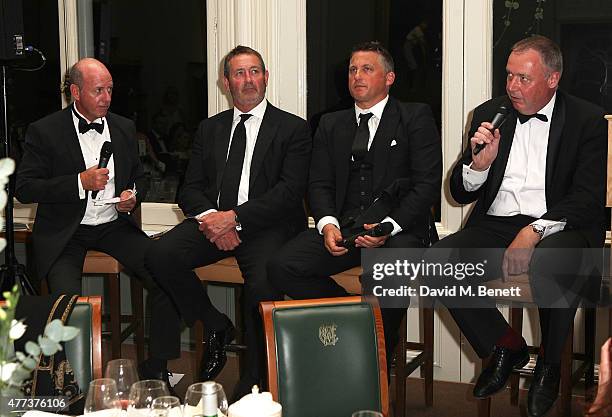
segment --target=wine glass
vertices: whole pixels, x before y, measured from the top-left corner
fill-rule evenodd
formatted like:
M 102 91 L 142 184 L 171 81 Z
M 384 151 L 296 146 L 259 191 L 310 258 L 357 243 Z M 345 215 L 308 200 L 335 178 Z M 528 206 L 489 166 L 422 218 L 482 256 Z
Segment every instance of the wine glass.
M 139 380 L 139 378 L 133 361 L 129 359 L 116 359 L 108 362 L 105 373 L 105 377 L 116 381 L 119 400 L 121 401 L 122 409 L 126 410 L 128 406 L 130 389 L 133 384 Z
M 181 408 L 180 401 L 177 397 L 173 396 L 162 396 L 154 399 L 152 403 L 150 417 L 182 417 L 183 413 Z
M 134 383 L 130 390 L 127 412 L 128 416 L 141 417 L 148 417 L 153 402 L 156 398 L 169 395 L 169 392 L 165 382 L 160 380 L 142 380 Z
M 105 378 L 97 379 L 90 382 L 84 409 L 84 414 L 97 413 L 100 415 L 111 417 L 116 417 L 120 416 L 121 409 L 121 405 L 118 398 L 116 382 L 113 379 Z
M 360 410 L 353 413 L 352 412 L 352 417 L 383 417 L 383 414 L 379 412 L 370 410 Z
M 221 384 L 211 381 L 206 382 L 191 384 L 186 391 L 185 402 L 183 412 L 185 417 L 192 417 L 199 414 L 210 415 L 214 415 L 218 414 L 224 416 L 228 414 L 228 403 L 227 398 Z

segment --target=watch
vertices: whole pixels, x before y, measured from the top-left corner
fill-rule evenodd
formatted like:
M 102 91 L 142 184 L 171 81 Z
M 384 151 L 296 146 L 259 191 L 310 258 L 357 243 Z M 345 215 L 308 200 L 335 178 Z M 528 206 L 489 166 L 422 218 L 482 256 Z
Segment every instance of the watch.
M 235 217 L 235 221 L 236 225 L 235 227 L 236 231 L 242 231 L 242 227 L 240 222 L 239 219 L 238 215 L 236 213 Z
M 543 238 L 545 230 L 545 227 L 541 225 L 537 224 L 531 224 L 532 230 L 539 235 L 539 239 L 541 240 Z

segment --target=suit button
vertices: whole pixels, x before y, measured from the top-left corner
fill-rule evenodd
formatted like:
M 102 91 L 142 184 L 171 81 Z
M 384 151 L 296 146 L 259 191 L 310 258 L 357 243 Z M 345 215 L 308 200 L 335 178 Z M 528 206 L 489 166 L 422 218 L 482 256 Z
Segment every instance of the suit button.
M 363 181 L 365 181 L 365 177 L 363 176 L 359 178 Z
M 365 196 L 365 192 L 363 191 L 361 191 L 360 194 L 361 196 Z
M 365 206 L 363 205 L 361 205 L 360 208 L 361 210 L 365 210 Z

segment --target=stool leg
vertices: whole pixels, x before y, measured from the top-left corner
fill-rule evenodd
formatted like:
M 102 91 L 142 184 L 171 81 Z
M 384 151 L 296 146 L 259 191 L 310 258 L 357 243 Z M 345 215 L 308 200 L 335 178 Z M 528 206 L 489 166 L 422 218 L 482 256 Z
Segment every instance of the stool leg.
M 424 366 L 425 402 L 427 406 L 433 406 L 433 366 L 434 332 L 434 308 L 424 308 L 423 311 L 424 335 L 424 347 L 425 359 Z
M 109 284 L 109 298 L 110 318 L 111 340 L 111 355 L 113 359 L 121 358 L 121 312 L 120 289 L 120 274 L 107 274 L 107 280 Z
M 588 365 L 585 371 L 585 398 L 588 393 L 593 393 L 592 389 L 594 386 L 594 371 L 595 349 L 596 319 L 596 308 L 585 308 L 585 360 L 587 361 Z
M 394 417 L 405 417 L 406 405 L 405 401 L 406 395 L 406 363 L 407 359 L 406 355 L 407 345 L 407 313 L 400 325 L 400 339 L 395 354 L 395 376 L 396 398 L 395 397 L 396 406 L 394 412 Z M 387 358 L 388 362 L 394 358 Z
M 243 311 L 242 304 L 244 296 L 243 289 L 243 285 L 233 286 L 234 295 L 235 319 L 235 326 L 237 330 L 237 338 L 236 342 L 242 345 L 246 344 L 245 339 L 245 329 L 243 317 Z M 246 351 L 241 351 L 237 354 L 239 374 L 240 379 L 246 373 Z
M 202 363 L 202 359 L 204 348 L 204 327 L 202 322 L 198 320 L 194 324 L 193 328 L 195 343 L 195 367 L 194 380 L 198 379 L 201 369 Z
M 523 334 L 522 333 L 523 319 L 523 307 L 512 307 L 511 310 L 511 320 L 510 320 L 512 329 L 519 335 Z M 519 401 L 519 390 L 520 374 L 517 372 L 512 372 L 510 379 L 510 401 L 512 405 L 518 405 Z
M 571 413 L 572 376 L 573 346 L 574 325 L 572 324 L 565 344 L 561 359 L 560 370 L 560 381 L 561 389 L 560 387 L 561 394 L 560 405 L 562 415 L 570 415 Z
M 138 363 L 144 362 L 144 344 L 145 322 L 144 317 L 143 294 L 143 289 L 142 282 L 135 278 L 130 278 L 130 292 L 132 307 L 131 323 L 134 327 L 134 335 L 136 344 L 137 358 Z
M 478 413 L 478 417 L 490 417 L 491 411 L 491 398 L 487 398 L 483 399 L 477 400 Z
M 40 293 L 42 296 L 50 294 L 49 293 L 49 289 L 47 279 L 43 279 L 41 282 L 40 289 Z

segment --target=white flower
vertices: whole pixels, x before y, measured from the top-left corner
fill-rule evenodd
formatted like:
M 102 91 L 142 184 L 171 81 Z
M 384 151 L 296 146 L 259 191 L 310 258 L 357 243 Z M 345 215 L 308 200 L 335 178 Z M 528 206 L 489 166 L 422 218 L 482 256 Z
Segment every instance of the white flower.
M 25 332 L 27 326 L 20 321 L 13 319 L 11 323 L 11 327 L 9 333 L 9 338 L 13 340 L 16 340 L 22 337 Z
M 18 364 L 13 362 L 9 362 L 9 363 L 0 364 L 0 380 L 3 382 L 8 382 L 10 379 L 14 370 L 17 368 Z

